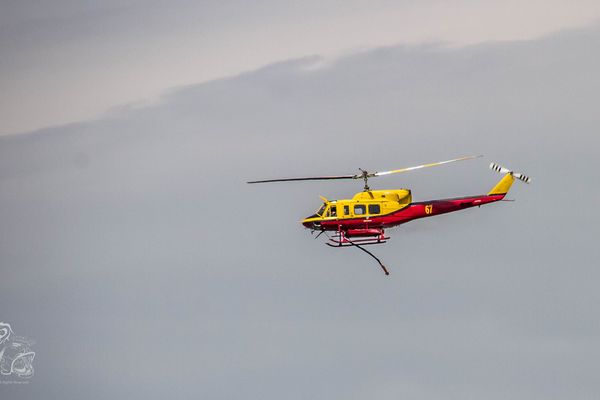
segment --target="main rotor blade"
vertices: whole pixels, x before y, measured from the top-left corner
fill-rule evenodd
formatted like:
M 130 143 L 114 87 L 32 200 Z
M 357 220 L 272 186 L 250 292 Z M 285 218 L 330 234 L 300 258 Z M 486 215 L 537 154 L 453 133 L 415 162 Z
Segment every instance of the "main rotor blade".
M 356 179 L 359 177 L 355 175 L 346 175 L 342 176 L 332 176 L 310 177 L 291 178 L 273 179 L 265 180 L 251 181 L 247 182 L 248 184 L 265 183 L 277 182 L 300 181 L 323 180 L 331 180 L 352 179 Z
M 380 176 L 392 174 L 397 173 L 406 172 L 423 168 L 436 166 L 454 162 L 472 159 L 482 157 L 481 154 L 477 156 L 467 156 L 450 160 L 426 164 L 410 167 L 399 169 L 389 171 L 385 171 L 377 172 L 373 173 L 372 176 Z

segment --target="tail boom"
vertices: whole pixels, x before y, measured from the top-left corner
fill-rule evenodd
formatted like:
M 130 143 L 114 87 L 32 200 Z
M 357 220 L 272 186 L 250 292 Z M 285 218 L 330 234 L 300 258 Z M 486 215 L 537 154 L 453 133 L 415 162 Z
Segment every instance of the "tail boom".
M 420 202 L 416 202 L 411 204 L 406 216 L 410 216 L 405 222 L 413 219 L 433 216 L 461 210 L 477 206 L 480 206 L 502 200 L 505 196 L 505 194 L 490 194 L 484 195 L 469 196 L 457 198 L 442 199 Z

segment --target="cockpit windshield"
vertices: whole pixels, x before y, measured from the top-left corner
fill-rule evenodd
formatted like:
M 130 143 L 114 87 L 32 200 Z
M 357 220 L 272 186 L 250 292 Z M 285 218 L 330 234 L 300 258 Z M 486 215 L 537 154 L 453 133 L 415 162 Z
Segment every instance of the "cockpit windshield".
M 316 214 L 322 217 L 323 216 L 324 216 L 325 211 L 327 207 L 327 203 L 323 204 L 321 208 L 316 212 Z

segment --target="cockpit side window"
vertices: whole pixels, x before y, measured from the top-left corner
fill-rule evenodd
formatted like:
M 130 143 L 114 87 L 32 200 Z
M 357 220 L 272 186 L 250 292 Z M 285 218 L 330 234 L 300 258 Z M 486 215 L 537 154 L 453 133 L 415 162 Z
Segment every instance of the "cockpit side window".
M 335 206 L 331 206 L 330 211 L 328 214 L 330 214 L 331 217 L 337 217 L 337 207 L 334 205 Z

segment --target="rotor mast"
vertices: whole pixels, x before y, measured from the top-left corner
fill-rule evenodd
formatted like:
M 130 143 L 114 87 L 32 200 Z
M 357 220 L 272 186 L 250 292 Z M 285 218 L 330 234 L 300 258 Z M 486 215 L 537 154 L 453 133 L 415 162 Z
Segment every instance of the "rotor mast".
M 370 191 L 370 187 L 368 185 L 368 178 L 374 175 L 369 174 L 368 171 L 367 171 L 360 168 L 358 169 L 362 172 L 361 173 L 358 177 L 357 175 L 357 179 L 362 178 L 364 181 L 364 191 L 366 192 Z

